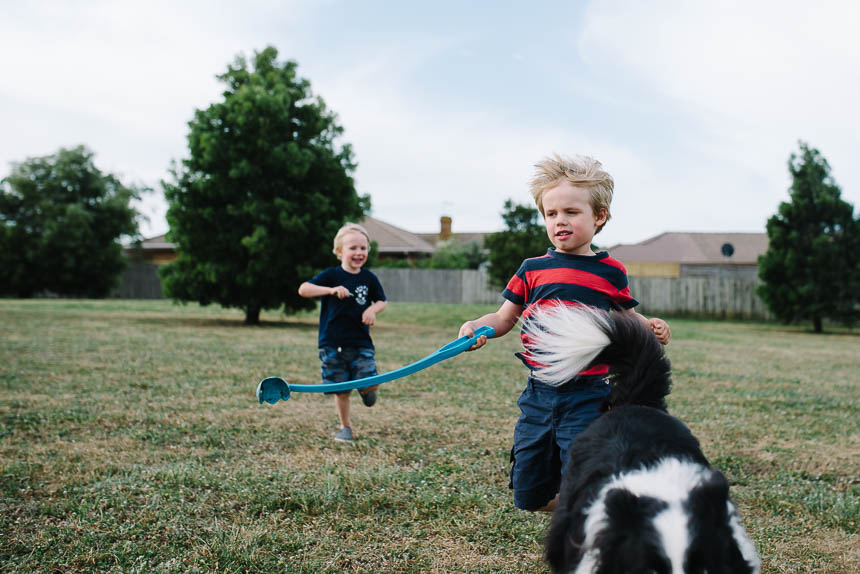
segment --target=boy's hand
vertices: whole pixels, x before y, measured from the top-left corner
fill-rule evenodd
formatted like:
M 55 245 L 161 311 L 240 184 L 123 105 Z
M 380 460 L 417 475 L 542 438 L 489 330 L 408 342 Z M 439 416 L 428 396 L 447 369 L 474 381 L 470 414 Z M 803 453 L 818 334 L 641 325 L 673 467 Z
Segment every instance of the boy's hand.
M 343 299 L 347 297 L 351 296 L 351 294 L 347 288 L 341 285 L 332 288 L 330 295 L 339 297 L 337 299 Z
M 670 329 L 668 325 L 664 320 L 657 318 L 652 318 L 648 320 L 649 326 L 662 345 L 667 345 L 671 337 Z
M 370 307 L 363 312 L 362 317 L 362 323 L 369 326 L 374 326 L 376 317 L 376 312 Z
M 479 326 L 470 321 L 468 321 L 462 325 L 459 331 L 458 338 L 464 336 L 473 337 L 474 335 L 474 331 Z M 475 344 L 466 351 L 472 351 L 478 349 L 486 344 L 487 338 L 486 336 L 482 335 L 477 340 Z

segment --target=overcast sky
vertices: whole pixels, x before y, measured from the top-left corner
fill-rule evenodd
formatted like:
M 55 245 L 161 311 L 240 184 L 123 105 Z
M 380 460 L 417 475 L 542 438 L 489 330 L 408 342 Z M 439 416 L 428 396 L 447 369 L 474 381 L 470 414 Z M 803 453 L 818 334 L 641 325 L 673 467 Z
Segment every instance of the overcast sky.
M 216 78 L 236 56 L 276 46 L 281 60 L 297 60 L 300 73 L 336 113 L 355 152 L 357 191 L 371 196 L 374 216 L 415 233 L 438 231 L 440 215 L 451 215 L 455 232 L 500 230 L 503 201 L 531 202 L 526 186 L 536 161 L 551 153 L 593 155 L 616 179 L 613 219 L 596 239 L 600 246 L 636 242 L 666 231 L 718 231 L 763 232 L 766 220 L 788 196 L 787 160 L 801 139 L 823 152 L 847 201 L 860 204 L 860 35 L 860 3 L 841 0 L 705 1 L 469 1 L 245 0 L 240 1 L 0 0 L 0 178 L 9 174 L 11 163 L 84 143 L 95 153 L 96 165 L 126 182 L 153 187 L 139 209 L 151 219 L 141 230 L 148 237 L 167 231 L 161 180 L 166 178 L 171 161 L 187 157 L 186 135 L 193 111 L 220 100 L 221 87 Z

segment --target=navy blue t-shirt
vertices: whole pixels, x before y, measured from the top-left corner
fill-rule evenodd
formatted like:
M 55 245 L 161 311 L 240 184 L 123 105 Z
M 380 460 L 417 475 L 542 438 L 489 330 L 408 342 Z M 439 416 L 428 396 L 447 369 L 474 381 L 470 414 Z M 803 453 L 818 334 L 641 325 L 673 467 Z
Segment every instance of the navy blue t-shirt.
M 340 299 L 336 296 L 329 295 L 321 297 L 321 306 L 318 347 L 349 347 L 374 348 L 369 332 L 369 326 L 362 323 L 362 314 L 373 303 L 386 300 L 382 286 L 375 274 L 363 268 L 356 274 L 349 273 L 339 266 L 327 268 L 308 281 L 313 284 L 328 287 L 335 287 L 341 285 L 347 288 L 354 296 Z

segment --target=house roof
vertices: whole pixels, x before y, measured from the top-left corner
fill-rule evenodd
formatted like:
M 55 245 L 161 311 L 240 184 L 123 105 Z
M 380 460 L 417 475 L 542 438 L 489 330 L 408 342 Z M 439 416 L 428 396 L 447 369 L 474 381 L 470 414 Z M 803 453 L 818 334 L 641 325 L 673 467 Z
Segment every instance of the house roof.
M 140 247 L 145 250 L 171 250 L 175 249 L 175 244 L 171 242 L 166 241 L 166 235 L 164 234 L 151 238 L 145 239 L 140 243 Z M 135 247 L 133 244 L 131 247 Z
M 493 232 L 465 232 L 463 233 L 452 233 L 447 240 L 441 240 L 441 233 L 416 233 L 417 236 L 434 246 L 438 246 L 442 241 L 449 241 L 461 245 L 466 245 L 470 243 L 476 243 L 479 247 L 483 247 L 484 237 Z
M 625 245 L 621 244 L 608 248 L 613 257 L 625 262 L 649 262 L 699 264 L 757 264 L 759 255 L 764 254 L 768 247 L 768 236 L 764 233 L 712 233 L 666 232 L 636 244 Z M 723 256 L 722 249 L 727 243 L 734 249 L 731 256 Z
M 412 233 L 377 219 L 367 215 L 361 223 L 369 233 L 371 240 L 376 241 L 380 254 L 398 253 L 415 254 L 423 253 L 431 254 L 435 251 L 435 247 L 417 234 Z
M 461 232 L 453 233 L 453 219 L 449 216 L 440 216 L 440 231 L 436 233 L 416 233 L 417 236 L 426 241 L 437 248 L 446 245 L 466 246 L 470 244 L 477 244 L 478 247 L 483 248 L 484 244 L 484 239 L 490 232 Z
M 367 230 L 372 240 L 377 241 L 380 254 L 395 253 L 408 253 L 412 254 L 423 253 L 433 253 L 435 249 L 434 245 L 426 241 L 422 237 L 369 216 L 366 216 L 361 223 Z M 167 242 L 165 234 L 142 240 L 139 247 L 144 251 L 175 250 L 175 243 Z M 136 249 L 136 245 L 132 245 L 130 249 Z

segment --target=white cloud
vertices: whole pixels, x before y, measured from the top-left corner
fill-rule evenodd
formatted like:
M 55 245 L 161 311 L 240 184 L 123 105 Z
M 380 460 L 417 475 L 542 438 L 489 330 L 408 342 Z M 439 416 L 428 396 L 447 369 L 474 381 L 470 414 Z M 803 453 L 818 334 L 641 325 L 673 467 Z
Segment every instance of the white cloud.
M 171 160 L 184 157 L 187 126 L 195 108 L 204 107 L 219 97 L 221 88 L 215 77 L 240 53 L 249 54 L 265 45 L 254 40 L 257 9 L 270 9 L 265 23 L 271 27 L 292 17 L 291 3 L 251 1 L 238 6 L 223 2 L 172 2 L 161 0 L 145 2 L 98 0 L 79 2 L 38 0 L 4 6 L 0 21 L 0 50 L 3 54 L 0 100 L 10 113 L 1 115 L 13 138 L 3 138 L 0 147 L 4 174 L 9 162 L 50 154 L 63 147 L 85 144 L 95 152 L 98 168 L 120 175 L 128 183 L 145 184 L 155 188 L 166 175 Z M 159 191 L 142 201 L 142 211 L 152 217 L 152 224 L 143 227 L 148 235 L 165 231 L 163 195 Z
M 860 69 L 857 65 L 857 41 L 853 28 L 860 19 L 860 4 L 826 0 L 814 3 L 797 1 L 741 2 L 737 0 L 717 3 L 668 1 L 637 3 L 600 1 L 590 4 L 580 48 L 593 65 L 615 67 L 616 74 L 629 74 L 674 105 L 700 129 L 687 143 L 714 159 L 715 167 L 705 176 L 722 178 L 726 190 L 738 185 L 738 171 L 750 172 L 749 179 L 768 185 L 772 192 L 766 208 L 772 213 L 789 184 L 786 163 L 799 138 L 809 142 L 828 158 L 847 199 L 857 201 L 860 176 L 853 157 L 860 141 Z
M 358 191 L 372 194 L 375 216 L 413 231 L 437 231 L 439 215 L 453 215 L 455 232 L 500 229 L 504 199 L 528 202 L 527 184 L 534 161 L 549 153 L 591 153 L 604 163 L 617 180 L 614 219 L 599 237 L 602 244 L 636 241 L 669 230 L 760 230 L 786 195 L 788 157 L 801 137 L 823 152 L 850 202 L 860 203 L 860 169 L 853 160 L 860 143 L 860 74 L 855 63 L 858 39 L 851 28 L 860 18 L 860 5 L 840 2 L 690 2 L 597 0 L 584 5 L 561 3 L 527 11 L 486 13 L 487 4 L 456 4 L 457 19 L 445 17 L 456 5 L 396 5 L 371 1 L 358 7 L 346 2 L 252 0 L 248 2 L 89 1 L 74 3 L 38 0 L 3 5 L 0 21 L 0 125 L 15 138 L 0 138 L 0 165 L 84 142 L 96 153 L 97 165 L 130 181 L 157 187 L 172 160 L 186 156 L 187 123 L 194 111 L 220 99 L 221 87 L 215 78 L 237 56 L 274 44 L 283 59 L 297 59 L 300 71 L 337 114 L 356 153 Z M 165 231 L 160 189 L 141 204 L 154 221 L 144 233 Z

